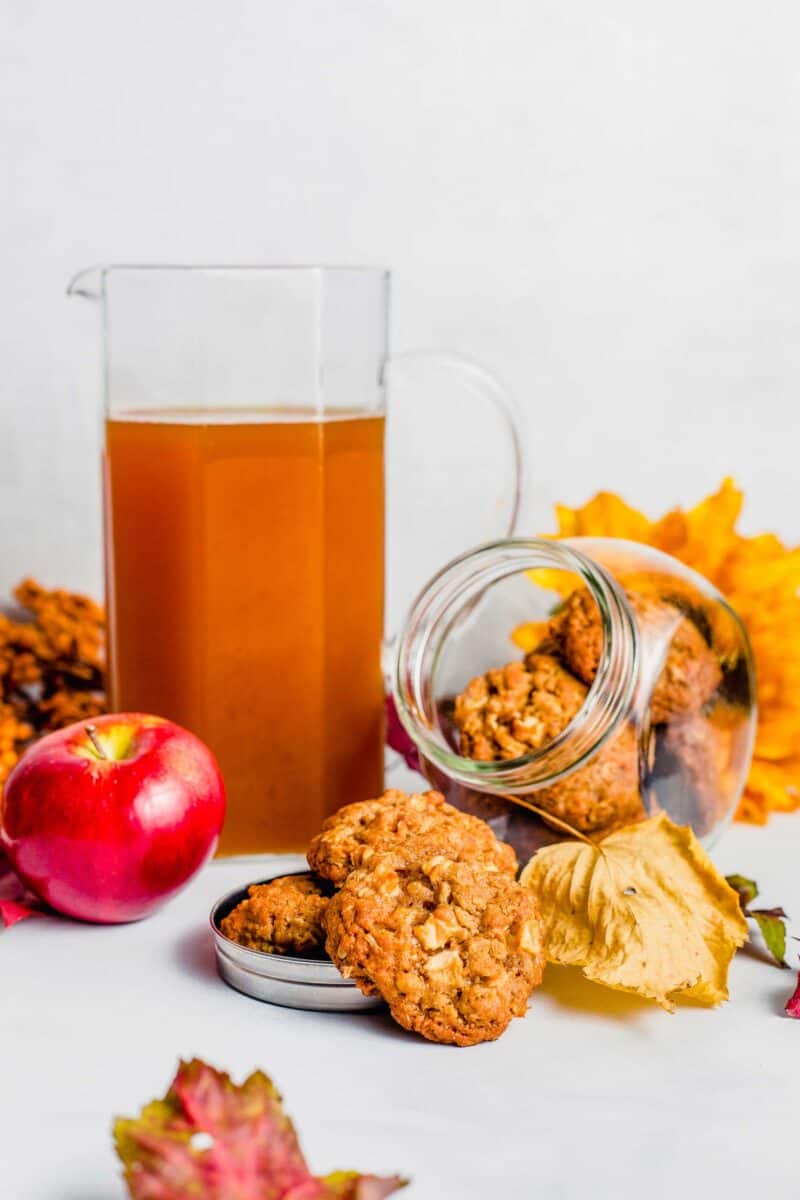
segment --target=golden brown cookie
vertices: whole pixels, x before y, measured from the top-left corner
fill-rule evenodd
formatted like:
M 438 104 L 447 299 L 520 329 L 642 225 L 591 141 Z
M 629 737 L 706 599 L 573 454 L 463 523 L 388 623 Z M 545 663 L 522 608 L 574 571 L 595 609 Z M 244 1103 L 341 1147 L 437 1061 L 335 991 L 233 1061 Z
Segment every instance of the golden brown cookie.
M 677 824 L 691 824 L 700 837 L 706 834 L 726 815 L 733 782 L 728 776 L 731 764 L 732 736 L 731 730 L 700 714 L 690 714 L 655 730 L 655 754 L 649 784 L 659 807 L 664 808 Z
M 523 1016 L 531 993 L 541 980 L 545 962 L 542 921 L 533 895 L 507 876 L 440 856 L 412 864 L 395 855 L 376 856 L 369 868 L 354 871 L 331 901 L 326 915 L 327 951 L 344 976 L 353 979 L 365 994 L 381 994 L 398 1024 L 433 1041 L 466 1046 L 498 1038 L 514 1016 Z
M 529 798 L 537 805 L 581 832 L 606 834 L 619 827 L 643 819 L 646 815 L 642 801 L 639 784 L 639 763 L 636 733 L 631 724 L 627 724 L 584 765 L 555 784 L 532 793 Z
M 674 716 L 698 711 L 710 698 L 721 682 L 721 670 L 718 660 L 695 624 L 672 604 L 655 596 L 644 596 L 628 591 L 627 596 L 640 628 L 654 640 L 660 636 L 670 640 L 663 668 L 652 692 L 650 710 L 652 723 L 661 724 Z M 568 668 L 588 686 L 594 680 L 602 652 L 603 640 L 600 614 L 595 601 L 587 589 L 579 589 L 570 595 L 548 624 L 547 646 L 556 648 Z M 529 660 L 540 652 L 534 651 Z
M 480 761 L 494 761 L 518 758 L 544 747 L 560 734 L 582 706 L 588 689 L 567 671 L 554 656 L 536 652 L 529 655 L 525 663 L 513 662 L 473 679 L 455 700 L 454 721 L 460 732 L 460 751 L 462 755 Z
M 588 687 L 569 673 L 554 656 L 533 652 L 524 663 L 513 663 L 473 680 L 455 702 L 455 720 L 460 730 L 461 754 L 484 761 L 503 761 L 543 747 L 560 734 L 580 709 L 588 693 Z M 643 817 L 644 812 L 640 796 L 637 740 L 633 728 L 627 724 L 584 766 L 557 783 L 530 794 L 529 800 L 582 832 L 605 832 Z
M 412 857 L 423 857 L 442 852 L 455 858 L 472 859 L 514 877 L 518 865 L 512 848 L 498 840 L 488 825 L 479 818 L 461 812 L 447 803 L 441 793 L 434 791 L 410 795 L 392 788 L 379 798 L 354 803 L 344 807 L 324 822 L 321 832 L 312 839 L 306 856 L 313 871 L 340 886 L 352 870 L 367 865 L 376 854 L 401 849 L 407 843 Z
M 719 662 L 692 621 L 682 617 L 672 637 L 664 666 L 653 690 L 650 706 L 651 721 L 656 725 L 698 712 L 711 698 L 721 683 L 722 674 Z
M 323 917 L 329 901 L 329 887 L 307 873 L 276 878 L 267 883 L 254 885 L 248 889 L 248 896 L 219 925 L 225 936 L 248 948 L 270 953 L 303 957 L 321 957 L 324 953 L 325 935 Z
M 603 633 L 600 615 L 597 605 L 590 592 L 584 587 L 570 594 L 552 617 L 547 626 L 547 645 L 585 685 L 590 685 L 595 678 L 603 649 Z

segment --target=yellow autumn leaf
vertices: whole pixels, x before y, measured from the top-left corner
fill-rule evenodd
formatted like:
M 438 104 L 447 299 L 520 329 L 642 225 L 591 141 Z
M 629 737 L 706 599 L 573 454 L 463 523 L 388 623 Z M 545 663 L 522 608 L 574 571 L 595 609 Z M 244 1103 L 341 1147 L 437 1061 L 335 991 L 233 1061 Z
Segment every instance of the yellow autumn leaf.
M 512 634 L 512 641 L 526 654 L 534 650 L 547 636 L 549 622 L 545 621 L 527 622 L 517 627 Z
M 774 533 L 747 536 L 736 531 L 744 497 L 731 478 L 724 480 L 717 491 L 689 509 L 675 508 L 654 521 L 613 493 L 601 492 L 579 508 L 556 504 L 557 531 L 543 536 L 559 538 L 580 536 L 617 537 L 648 544 L 668 553 L 704 575 L 723 593 L 746 627 L 756 662 L 758 697 L 758 733 L 752 769 L 736 817 L 763 825 L 772 811 L 794 811 L 800 808 L 800 755 L 796 747 L 800 719 L 800 547 L 786 547 Z M 711 623 L 715 650 L 723 658 L 730 658 L 739 642 L 725 627 L 725 616 L 716 613 Z M 561 595 L 568 594 L 569 575 L 551 570 L 533 576 L 539 586 L 551 587 Z M 534 626 L 522 626 L 513 639 L 527 652 L 536 631 Z
M 588 978 L 603 985 L 650 998 L 670 1011 L 679 996 L 713 1006 L 727 999 L 727 971 L 735 950 L 747 940 L 748 932 L 737 894 L 715 867 L 689 828 L 678 826 L 663 813 L 612 834 L 596 845 L 569 841 L 541 849 L 526 866 L 520 880 L 536 894 L 545 922 L 545 951 L 550 962 L 581 967 Z

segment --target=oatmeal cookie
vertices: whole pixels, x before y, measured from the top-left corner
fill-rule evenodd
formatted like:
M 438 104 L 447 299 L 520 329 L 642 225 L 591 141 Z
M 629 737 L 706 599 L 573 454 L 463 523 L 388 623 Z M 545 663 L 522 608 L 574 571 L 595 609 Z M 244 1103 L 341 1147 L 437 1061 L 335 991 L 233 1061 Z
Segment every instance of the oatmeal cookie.
M 537 805 L 581 832 L 606 835 L 615 829 L 642 819 L 646 816 L 639 787 L 639 763 L 636 733 L 631 724 L 626 724 L 587 764 L 556 783 L 533 793 L 529 798 Z
M 572 676 L 553 656 L 535 652 L 523 663 L 513 663 L 473 680 L 455 702 L 455 722 L 460 730 L 460 753 L 482 761 L 499 761 L 514 758 L 547 745 L 565 729 L 582 705 L 588 693 L 587 685 Z M 529 799 L 538 806 L 583 832 L 604 832 L 644 816 L 639 789 L 638 752 L 635 731 L 627 724 L 583 767 L 557 783 L 533 793 Z
M 460 734 L 460 751 L 462 755 L 480 761 L 493 761 L 518 758 L 544 747 L 560 734 L 582 706 L 587 694 L 586 686 L 570 674 L 553 655 L 535 652 L 529 655 L 525 663 L 513 662 L 473 679 L 455 701 L 454 720 Z
M 543 928 L 537 905 L 530 891 L 502 874 L 439 856 L 414 864 L 391 854 L 376 857 L 369 868 L 354 871 L 331 901 L 326 915 L 327 951 L 344 976 L 353 979 L 365 994 L 381 994 L 395 1019 L 400 1025 L 433 1041 L 466 1046 L 498 1038 L 514 1016 L 524 1016 L 530 994 L 539 983 L 544 969 Z
M 717 690 L 722 680 L 722 674 L 719 662 L 692 621 L 683 617 L 677 627 L 671 641 L 664 666 L 653 690 L 650 706 L 651 720 L 655 725 L 699 712 Z
M 649 783 L 660 807 L 664 808 L 677 824 L 692 824 L 699 837 L 710 832 L 726 812 L 732 782 L 728 777 L 732 750 L 730 730 L 719 726 L 699 714 L 690 714 L 656 730 L 654 760 Z
M 325 935 L 323 919 L 331 890 L 326 883 L 306 873 L 276 878 L 264 884 L 253 885 L 248 890 L 248 896 L 219 924 L 224 935 L 248 948 L 270 953 L 303 957 L 323 957 Z
M 508 875 L 515 876 L 518 864 L 512 848 L 498 840 L 487 824 L 479 818 L 461 812 L 447 803 L 441 793 L 434 791 L 410 795 L 391 788 L 381 797 L 347 805 L 326 820 L 320 833 L 311 840 L 307 855 L 311 869 L 338 886 L 343 884 L 351 871 L 367 865 L 376 854 L 401 850 L 405 845 L 407 857 L 422 857 L 435 853 L 443 853 L 457 859 L 473 859 Z
M 654 596 L 644 596 L 629 591 L 627 596 L 640 628 L 669 639 L 669 646 L 663 668 L 653 690 L 650 707 L 652 723 L 661 724 L 675 716 L 697 711 L 709 700 L 721 682 L 721 670 L 718 660 L 694 622 L 680 612 L 674 604 Z M 569 669 L 588 686 L 594 681 L 602 651 L 603 639 L 600 615 L 595 601 L 587 589 L 579 589 L 570 595 L 548 624 L 547 646 L 555 647 Z M 539 657 L 539 651 L 534 651 L 529 659 Z

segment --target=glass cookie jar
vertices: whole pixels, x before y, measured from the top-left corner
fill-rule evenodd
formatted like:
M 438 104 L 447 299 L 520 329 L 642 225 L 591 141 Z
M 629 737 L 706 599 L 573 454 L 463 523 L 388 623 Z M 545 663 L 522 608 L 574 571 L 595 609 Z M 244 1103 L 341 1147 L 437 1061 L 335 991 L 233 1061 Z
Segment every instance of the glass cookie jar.
M 614 539 L 577 538 L 565 540 L 510 540 L 479 547 L 444 566 L 417 597 L 398 640 L 394 686 L 397 713 L 419 752 L 424 774 L 455 806 L 486 818 L 522 859 L 569 827 L 598 837 L 642 817 L 664 810 L 676 823 L 689 826 L 708 845 L 730 822 L 745 783 L 752 752 L 756 721 L 754 664 L 746 633 L 737 615 L 708 581 L 669 556 L 640 544 Z

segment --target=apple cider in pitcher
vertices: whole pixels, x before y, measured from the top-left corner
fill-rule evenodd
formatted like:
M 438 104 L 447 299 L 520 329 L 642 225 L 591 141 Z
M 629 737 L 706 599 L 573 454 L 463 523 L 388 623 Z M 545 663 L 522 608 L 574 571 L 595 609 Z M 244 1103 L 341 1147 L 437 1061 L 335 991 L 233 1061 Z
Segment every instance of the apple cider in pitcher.
M 428 519 L 463 511 L 427 494 L 428 480 L 438 489 L 444 475 L 427 460 L 429 402 L 455 383 L 462 396 L 457 412 L 473 448 L 478 425 L 484 474 L 479 501 L 455 536 L 452 521 L 436 535 L 435 546 L 509 534 L 517 510 L 520 454 L 511 407 L 502 386 L 478 364 L 447 354 L 389 356 L 390 273 L 381 267 L 120 264 L 91 268 L 73 277 L 67 292 L 90 301 L 102 315 L 102 402 L 105 421 L 105 529 L 110 703 L 118 710 L 141 710 L 168 718 L 202 738 L 218 758 L 227 788 L 227 811 L 219 851 L 227 855 L 304 850 L 326 816 L 344 804 L 377 796 L 383 789 L 384 421 L 389 390 L 413 421 L 394 425 L 395 473 L 394 519 L 402 536 L 393 538 L 394 606 L 431 574 L 418 540 Z M 423 402 L 407 409 L 414 391 Z
M 383 416 L 344 411 L 322 415 L 297 408 L 271 411 L 168 410 L 121 413 L 107 418 L 105 468 L 107 580 L 111 651 L 110 690 L 115 709 L 154 712 L 185 726 L 205 741 L 216 755 L 227 785 L 228 812 L 219 850 L 227 854 L 303 850 L 325 817 L 342 804 L 381 793 L 383 773 L 383 683 L 380 660 L 384 579 Z

